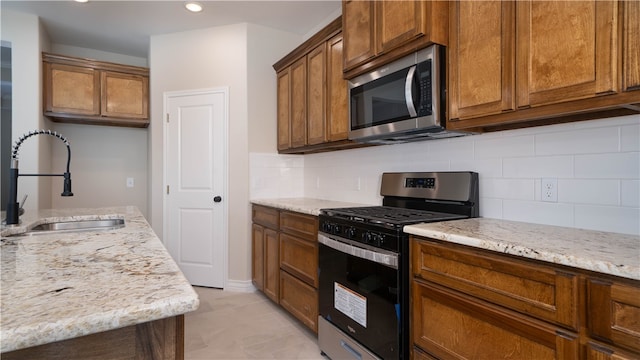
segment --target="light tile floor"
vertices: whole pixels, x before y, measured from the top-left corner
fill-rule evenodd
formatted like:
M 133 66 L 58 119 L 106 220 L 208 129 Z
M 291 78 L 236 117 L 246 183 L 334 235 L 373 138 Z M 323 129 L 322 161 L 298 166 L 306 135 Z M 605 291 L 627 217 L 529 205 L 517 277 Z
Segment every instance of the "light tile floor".
M 200 298 L 199 310 L 185 315 L 185 360 L 234 359 L 327 359 L 320 355 L 316 335 L 261 293 L 239 293 L 201 287 L 194 287 Z

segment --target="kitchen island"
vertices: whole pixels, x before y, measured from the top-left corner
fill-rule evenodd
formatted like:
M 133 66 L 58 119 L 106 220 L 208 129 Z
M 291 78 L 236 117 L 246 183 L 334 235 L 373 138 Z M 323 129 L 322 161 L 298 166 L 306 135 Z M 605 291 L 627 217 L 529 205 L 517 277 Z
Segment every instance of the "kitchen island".
M 198 296 L 138 209 L 134 207 L 113 207 L 94 209 L 69 209 L 28 211 L 22 217 L 20 226 L 1 228 L 1 291 L 0 350 L 3 358 L 31 358 L 37 356 L 49 357 L 48 351 L 64 358 L 136 358 L 145 357 L 173 359 L 183 357 L 184 328 L 183 314 L 196 310 L 199 304 Z M 125 226 L 121 228 L 72 232 L 57 232 L 34 235 L 20 235 L 30 228 L 41 223 L 64 221 L 113 219 L 124 218 Z

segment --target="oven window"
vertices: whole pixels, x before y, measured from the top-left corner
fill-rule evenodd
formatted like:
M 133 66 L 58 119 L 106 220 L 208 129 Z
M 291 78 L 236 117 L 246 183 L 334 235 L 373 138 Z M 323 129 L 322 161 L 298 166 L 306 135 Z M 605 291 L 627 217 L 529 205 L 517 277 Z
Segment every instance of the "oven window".
M 322 316 L 374 353 L 383 358 L 398 358 L 400 353 L 399 345 L 400 329 L 399 317 L 400 291 L 398 287 L 399 272 L 395 269 L 377 263 L 340 252 L 323 244 L 319 244 L 319 311 Z

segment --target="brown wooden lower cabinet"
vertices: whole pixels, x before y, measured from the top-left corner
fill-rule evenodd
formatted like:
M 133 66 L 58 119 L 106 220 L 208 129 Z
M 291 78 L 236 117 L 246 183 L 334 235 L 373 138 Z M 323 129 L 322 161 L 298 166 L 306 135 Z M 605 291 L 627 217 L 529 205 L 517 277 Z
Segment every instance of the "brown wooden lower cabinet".
M 579 343 L 577 335 L 559 327 L 544 323 L 481 301 L 476 299 L 427 282 L 413 281 L 413 299 L 413 343 L 438 358 L 445 359 L 577 359 L 579 352 Z
M 301 281 L 284 271 L 280 272 L 280 304 L 294 316 L 304 323 L 308 327 L 315 332 L 317 332 L 318 310 L 318 295 L 316 289 Z
M 317 269 L 318 259 L 317 229 L 318 221 L 316 216 L 257 205 L 253 205 L 252 244 L 252 278 L 254 286 L 261 291 L 273 301 L 279 304 L 313 331 L 317 333 L 318 299 L 317 293 L 318 279 Z
M 2 360 L 35 360 L 39 359 L 56 360 L 146 360 L 150 359 L 157 360 L 184 360 L 184 315 L 177 316 L 80 337 L 0 354 Z
M 631 286 L 607 279 L 594 277 L 589 277 L 586 281 L 586 305 L 588 333 L 589 337 L 617 347 L 624 348 L 637 353 L 638 358 L 640 358 L 640 288 Z
M 278 210 L 261 206 L 253 206 L 252 211 L 252 282 L 257 289 L 264 292 L 271 300 L 277 303 L 279 302 L 279 273 L 280 269 L 279 258 L 279 236 L 278 234 L 279 214 Z
M 427 238 L 413 237 L 411 241 L 411 333 L 414 359 L 574 359 L 605 360 L 640 359 L 640 281 L 622 278 L 504 254 Z

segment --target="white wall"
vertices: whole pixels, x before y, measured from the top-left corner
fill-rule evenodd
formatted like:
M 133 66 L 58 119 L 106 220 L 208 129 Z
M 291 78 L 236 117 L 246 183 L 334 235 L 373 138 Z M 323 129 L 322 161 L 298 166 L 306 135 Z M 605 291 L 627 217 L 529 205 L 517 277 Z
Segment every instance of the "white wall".
M 40 53 L 49 49 L 50 41 L 43 29 L 37 16 L 5 10 L 1 11 L 1 40 L 10 42 L 12 50 L 12 131 L 13 144 L 21 136 L 29 131 L 49 127 L 49 122 L 42 115 L 42 71 Z M 36 136 L 25 141 L 19 150 L 19 172 L 24 174 L 31 173 L 48 173 L 50 169 L 49 155 L 53 138 L 46 136 Z M 20 177 L 18 183 L 18 198 L 20 202 L 24 194 L 28 194 L 29 198 L 25 205 L 25 209 L 47 208 L 51 207 L 51 178 L 45 177 Z M 2 181 L 8 181 L 8 177 L 3 168 Z
M 490 133 L 466 137 L 338 151 L 304 156 L 304 196 L 369 204 L 380 204 L 380 176 L 382 172 L 405 171 L 477 171 L 480 177 L 480 216 L 495 218 L 640 235 L 640 115 Z M 252 179 L 252 197 L 287 197 L 276 184 L 289 181 L 296 169 L 292 165 L 291 172 L 280 171 L 281 179 L 268 178 L 260 164 L 251 162 L 252 173 L 263 175 Z M 540 179 L 549 177 L 558 180 L 558 203 L 541 202 Z M 273 168 L 286 168 L 286 157 L 269 154 L 252 154 L 252 159 L 270 158 Z M 298 196 L 296 188 L 289 197 Z
M 147 212 L 147 129 L 72 124 L 54 123 L 52 128 L 65 136 L 71 143 L 71 173 L 73 197 L 60 197 L 63 188 L 61 180 L 55 181 L 52 188 L 54 208 L 88 208 L 112 206 L 135 205 L 146 216 Z M 66 168 L 67 148 L 60 143 L 52 146 L 53 172 L 62 172 Z M 134 179 L 134 188 L 128 188 L 125 181 L 128 176 Z
M 275 147 L 276 102 L 275 97 L 276 77 L 271 65 L 300 43 L 300 38 L 280 31 L 251 24 L 237 24 L 233 25 L 151 37 L 149 62 L 151 70 L 151 118 L 149 152 L 150 162 L 150 220 L 155 231 L 162 238 L 163 175 L 163 93 L 169 91 L 210 88 L 228 86 L 230 99 L 228 139 L 229 149 L 228 200 L 229 267 L 228 272 L 230 280 L 249 281 L 251 277 L 250 252 L 249 150 Z
M 137 57 L 121 54 L 92 49 L 73 46 L 62 44 L 52 43 L 50 53 L 92 59 L 102 61 L 141 67 L 148 67 L 148 62 L 146 58 Z
M 272 65 L 288 54 L 292 50 L 302 43 L 302 38 L 297 35 L 254 24 L 248 24 L 247 51 L 248 97 L 249 95 L 248 112 L 250 125 L 248 129 L 249 145 L 249 150 L 253 152 L 265 152 L 274 151 L 277 147 L 277 102 L 276 91 L 277 85 L 276 74 Z

